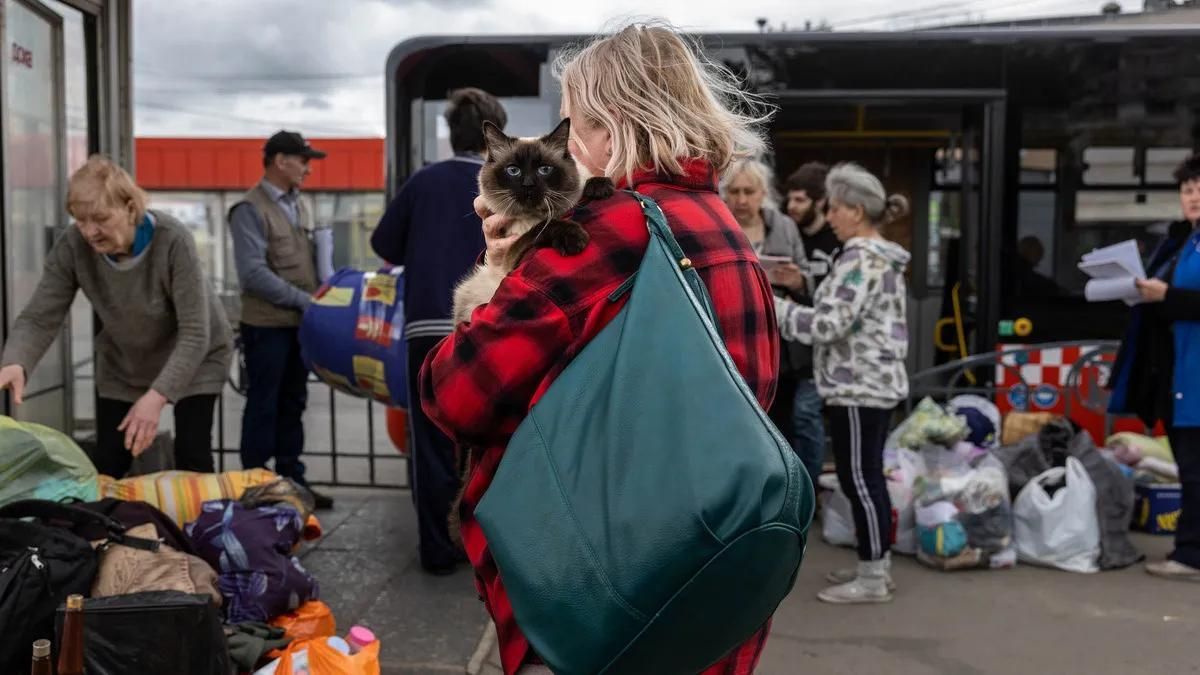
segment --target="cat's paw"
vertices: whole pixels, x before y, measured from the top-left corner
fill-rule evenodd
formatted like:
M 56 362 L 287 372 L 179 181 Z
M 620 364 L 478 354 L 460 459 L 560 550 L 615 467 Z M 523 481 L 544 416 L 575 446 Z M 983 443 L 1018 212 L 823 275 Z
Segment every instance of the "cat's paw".
M 553 228 L 548 244 L 562 256 L 571 256 L 582 253 L 591 238 L 583 227 L 575 223 L 563 222 L 561 226 Z
M 615 186 L 610 178 L 604 177 L 592 177 L 585 182 L 582 193 L 583 199 L 590 200 L 602 200 L 607 199 L 615 193 Z

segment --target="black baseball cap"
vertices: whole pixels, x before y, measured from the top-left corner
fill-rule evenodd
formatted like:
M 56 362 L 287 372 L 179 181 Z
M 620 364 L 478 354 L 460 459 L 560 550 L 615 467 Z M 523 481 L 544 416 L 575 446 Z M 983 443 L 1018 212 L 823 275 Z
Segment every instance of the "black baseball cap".
M 264 156 L 271 157 L 276 154 L 284 154 L 297 155 L 312 159 L 322 159 L 326 157 L 326 153 L 311 147 L 305 139 L 297 132 L 281 130 L 269 138 L 264 145 Z

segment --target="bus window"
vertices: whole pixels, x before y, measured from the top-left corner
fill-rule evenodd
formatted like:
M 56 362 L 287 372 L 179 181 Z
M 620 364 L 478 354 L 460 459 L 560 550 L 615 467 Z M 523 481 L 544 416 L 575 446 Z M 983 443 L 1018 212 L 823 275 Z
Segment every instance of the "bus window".
M 552 130 L 559 120 L 558 102 L 535 97 L 499 97 L 508 117 L 505 132 L 511 136 L 541 136 Z M 422 139 L 420 151 L 423 165 L 450 158 L 453 154 L 449 139 L 449 130 L 444 117 L 446 100 L 415 101 L 422 114 L 413 116 L 414 121 L 419 120 L 420 128 L 414 137 Z

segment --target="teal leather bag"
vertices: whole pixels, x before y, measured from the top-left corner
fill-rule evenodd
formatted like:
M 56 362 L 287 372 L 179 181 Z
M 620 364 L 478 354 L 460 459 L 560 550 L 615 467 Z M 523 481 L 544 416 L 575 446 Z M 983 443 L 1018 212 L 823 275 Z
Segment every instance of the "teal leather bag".
M 815 501 L 812 482 L 789 445 L 773 426 L 735 366 L 717 330 L 706 288 L 675 240 L 657 203 L 637 193 L 652 236 L 638 273 L 609 300 L 630 292 L 627 304 L 566 367 L 513 435 L 491 484 L 475 511 L 497 564 L 518 624 L 535 651 L 556 674 L 584 675 L 630 673 L 693 675 L 713 664 L 762 627 L 792 587 L 801 562 Z

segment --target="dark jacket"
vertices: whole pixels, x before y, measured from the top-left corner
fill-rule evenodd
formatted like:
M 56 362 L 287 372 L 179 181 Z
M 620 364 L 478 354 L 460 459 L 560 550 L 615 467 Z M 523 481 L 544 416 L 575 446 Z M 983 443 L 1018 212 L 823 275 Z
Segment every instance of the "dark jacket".
M 1169 427 L 1178 419 L 1189 419 L 1187 426 L 1193 426 L 1200 417 L 1200 363 L 1176 363 L 1176 332 L 1184 328 L 1193 328 L 1200 320 L 1200 289 L 1175 286 L 1174 280 L 1176 268 L 1185 244 L 1195 239 L 1192 225 L 1183 220 L 1172 224 L 1167 235 L 1151 255 L 1147 273 L 1172 284 L 1163 303 L 1137 305 L 1133 310 L 1129 326 L 1115 363 L 1109 385 L 1113 389 L 1108 412 L 1115 414 L 1135 414 L 1149 427 L 1162 420 Z M 1193 390 L 1196 395 L 1185 395 L 1184 388 Z
M 473 202 L 478 192 L 478 175 L 483 162 L 474 156 L 461 155 L 422 168 L 407 180 L 382 217 L 371 239 L 372 248 L 380 258 L 394 265 L 403 265 L 405 269 L 405 338 L 440 337 L 450 334 L 455 326 L 451 320 L 452 296 L 455 285 L 472 269 L 485 247 L 481 221 L 474 211 Z

